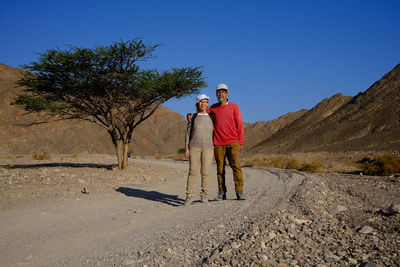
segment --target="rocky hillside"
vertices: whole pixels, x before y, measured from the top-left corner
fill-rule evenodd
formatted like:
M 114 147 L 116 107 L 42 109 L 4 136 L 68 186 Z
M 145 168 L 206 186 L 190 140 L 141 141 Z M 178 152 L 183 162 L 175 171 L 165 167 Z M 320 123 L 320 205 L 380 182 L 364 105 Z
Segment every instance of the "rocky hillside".
M 376 150 L 400 150 L 400 64 L 381 79 L 375 83 L 367 90 L 353 97 L 343 95 L 339 93 L 324 100 L 310 110 L 303 109 L 297 112 L 292 112 L 270 121 L 261 121 L 251 124 L 245 123 L 245 142 L 244 151 L 248 153 L 277 153 L 319 151 Z M 36 114 L 23 115 L 23 111 L 9 104 L 20 89 L 14 87 L 14 82 L 19 78 L 18 70 L 0 63 L 0 154 L 22 154 L 45 151 L 52 153 L 114 153 L 114 149 L 106 132 L 96 125 L 80 121 L 64 121 L 55 123 L 32 126 L 23 125 L 28 122 L 38 119 L 40 115 Z M 160 107 L 154 115 L 138 127 L 134 132 L 131 147 L 135 155 L 174 154 L 184 146 L 184 134 L 186 123 L 183 116 L 164 107 Z
M 397 65 L 394 69 L 372 85 L 369 89 L 353 97 L 337 94 L 323 101 L 291 123 L 282 128 L 271 136 L 267 137 L 258 144 L 250 148 L 249 151 L 258 153 L 269 152 L 279 153 L 280 152 L 325 151 L 368 150 L 400 150 L 400 65 Z
M 9 104 L 21 88 L 15 88 L 14 83 L 19 77 L 19 70 L 0 63 L 0 154 L 24 154 L 36 152 L 61 153 L 114 153 L 114 149 L 106 131 L 98 126 L 89 122 L 77 121 L 64 121 L 48 124 L 29 126 L 24 125 L 27 123 L 38 119 L 41 115 L 35 114 L 24 115 L 23 110 Z M 153 116 L 136 128 L 133 135 L 131 146 L 133 153 L 139 155 L 170 154 L 175 154 L 179 148 L 184 147 L 184 133 L 186 125 L 185 119 L 179 114 L 164 107 L 160 107 Z
M 244 151 L 249 152 L 251 148 L 274 134 L 282 128 L 292 123 L 297 119 L 309 111 L 305 109 L 303 109 L 297 112 L 290 112 L 276 119 L 268 121 L 259 121 L 255 123 L 244 123 L 245 135 L 245 139 Z

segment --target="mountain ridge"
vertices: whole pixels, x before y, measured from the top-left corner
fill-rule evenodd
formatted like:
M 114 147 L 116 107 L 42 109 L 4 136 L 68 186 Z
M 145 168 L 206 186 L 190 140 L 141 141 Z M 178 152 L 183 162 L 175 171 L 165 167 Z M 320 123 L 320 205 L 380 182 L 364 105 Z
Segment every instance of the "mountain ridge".
M 354 150 L 379 150 L 383 151 L 400 150 L 400 63 L 366 90 L 354 96 L 345 96 L 339 93 L 324 99 L 311 109 L 303 109 L 296 112 L 290 112 L 270 121 L 261 121 L 254 123 L 244 123 L 245 133 L 244 153 L 280 153 L 326 151 L 330 152 Z M 39 118 L 41 114 L 33 114 L 23 115 L 23 111 L 9 104 L 21 88 L 14 87 L 15 81 L 20 78 L 19 69 L 0 63 L 0 154 L 22 154 L 40 151 L 47 151 L 51 153 L 115 153 L 114 149 L 106 131 L 94 124 L 83 121 L 66 121 L 34 126 L 17 126 Z M 134 130 L 130 148 L 134 155 L 176 154 L 179 149 L 184 147 L 184 137 L 186 126 L 186 122 L 183 116 L 165 107 L 161 106 L 153 115 Z

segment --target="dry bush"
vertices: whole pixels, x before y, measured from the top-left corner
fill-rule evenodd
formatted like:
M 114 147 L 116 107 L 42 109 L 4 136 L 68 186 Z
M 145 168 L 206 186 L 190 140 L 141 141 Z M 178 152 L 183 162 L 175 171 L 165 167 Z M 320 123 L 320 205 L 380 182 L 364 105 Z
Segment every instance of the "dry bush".
M 51 158 L 50 155 L 51 154 L 49 154 L 45 151 L 41 153 L 40 154 L 36 152 L 34 153 L 32 157 L 33 157 L 34 160 L 47 160 Z
M 284 159 L 281 157 L 274 157 L 276 158 L 272 158 L 269 162 L 269 165 L 272 167 L 280 168 L 284 168 L 286 167 L 286 163 Z
M 361 160 L 357 162 L 357 166 L 361 169 L 362 173 L 368 175 L 378 175 L 376 176 L 385 175 L 389 175 L 395 173 L 400 173 L 400 156 L 397 156 L 393 154 L 386 153 L 386 154 L 372 158 L 364 158 Z
M 265 158 L 263 159 L 262 159 L 258 157 L 254 158 L 250 160 L 247 160 L 244 165 L 246 167 L 259 167 L 263 166 L 266 167 L 268 166 Z
M 301 165 L 297 159 L 293 158 L 289 160 L 286 165 L 286 169 L 293 169 L 298 170 L 301 166 Z
M 162 159 L 162 156 L 158 154 L 157 154 L 153 157 L 156 159 Z
M 186 148 L 180 148 L 179 150 L 178 148 L 177 154 L 185 154 L 186 150 Z
M 325 169 L 323 164 L 320 161 L 316 160 L 309 162 L 304 162 L 300 163 L 296 158 L 292 158 L 286 159 L 282 157 L 274 157 L 270 159 L 257 157 L 250 160 L 247 160 L 244 165 L 246 167 L 270 167 L 292 169 L 301 171 L 312 172 L 324 172 Z
M 303 162 L 298 170 L 300 171 L 311 172 L 324 172 L 324 166 L 320 161 L 316 160 L 309 162 Z
M 78 156 L 77 152 L 76 154 L 75 152 L 72 156 L 71 154 L 71 158 L 77 158 Z

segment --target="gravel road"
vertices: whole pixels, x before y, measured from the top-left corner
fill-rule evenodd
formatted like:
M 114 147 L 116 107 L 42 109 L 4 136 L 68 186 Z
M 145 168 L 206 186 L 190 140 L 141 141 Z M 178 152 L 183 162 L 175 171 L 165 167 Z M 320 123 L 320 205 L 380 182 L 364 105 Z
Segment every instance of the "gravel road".
M 132 159 L 127 171 L 110 170 L 114 157 L 100 156 L 94 158 L 63 159 L 62 165 L 53 161 L 37 163 L 24 159 L 2 158 L 0 168 L 1 189 L 0 206 L 0 266 L 202 266 L 286 266 L 377 265 L 398 266 L 400 251 L 400 217 L 387 213 L 387 208 L 391 203 L 400 201 L 400 181 L 398 177 L 363 177 L 347 174 L 312 174 L 273 168 L 244 168 L 246 201 L 236 201 L 231 171 L 227 172 L 228 201 L 211 201 L 206 204 L 196 200 L 191 206 L 183 206 L 188 163 L 162 160 Z M 216 177 L 212 176 L 210 182 L 210 199 L 216 194 Z

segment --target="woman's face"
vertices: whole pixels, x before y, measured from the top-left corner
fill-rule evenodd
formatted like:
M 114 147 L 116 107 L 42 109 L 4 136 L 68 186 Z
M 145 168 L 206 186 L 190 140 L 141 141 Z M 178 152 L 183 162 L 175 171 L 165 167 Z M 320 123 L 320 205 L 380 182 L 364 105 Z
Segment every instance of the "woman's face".
M 209 101 L 208 99 L 204 99 L 202 100 L 198 103 L 198 105 L 199 111 L 202 112 L 206 111 L 208 106 Z

